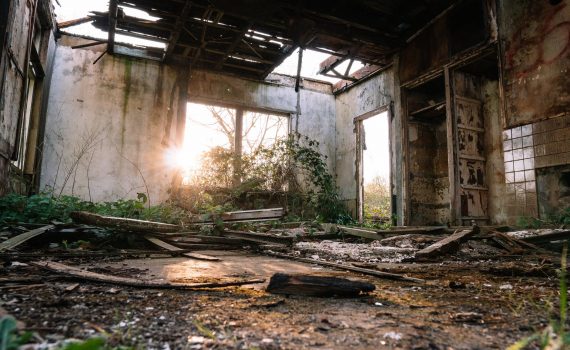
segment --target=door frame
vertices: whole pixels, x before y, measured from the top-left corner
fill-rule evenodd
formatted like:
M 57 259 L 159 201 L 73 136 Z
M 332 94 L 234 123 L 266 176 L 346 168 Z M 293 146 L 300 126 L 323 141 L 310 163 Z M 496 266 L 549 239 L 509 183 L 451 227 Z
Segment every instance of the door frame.
M 356 145 L 355 149 L 356 153 L 355 162 L 356 174 L 355 172 L 356 188 L 356 204 L 357 218 L 359 222 L 363 222 L 364 218 L 364 200 L 363 177 L 363 153 L 362 134 L 364 130 L 363 121 L 383 113 L 387 113 L 389 148 L 389 157 L 388 161 L 390 165 L 389 180 L 390 202 L 392 207 L 392 196 L 393 192 L 392 183 L 393 172 L 392 161 L 392 113 L 391 102 L 358 116 L 353 119 L 355 136 L 356 136 Z

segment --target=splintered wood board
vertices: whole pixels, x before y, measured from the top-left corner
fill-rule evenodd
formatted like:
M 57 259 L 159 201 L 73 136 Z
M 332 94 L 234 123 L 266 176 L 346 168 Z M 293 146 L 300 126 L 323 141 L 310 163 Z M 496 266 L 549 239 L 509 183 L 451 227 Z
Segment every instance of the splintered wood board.
M 47 225 L 42 227 L 20 234 L 5 241 L 0 244 L 0 252 L 13 248 L 21 244 L 50 230 L 54 228 L 54 225 Z
M 148 236 L 144 236 L 148 241 L 164 249 L 170 251 L 179 251 L 183 250 L 183 249 L 170 244 L 159 239 L 154 237 Z M 212 261 L 220 261 L 220 259 L 216 257 L 195 253 L 183 253 L 182 255 L 186 257 L 199 260 Z

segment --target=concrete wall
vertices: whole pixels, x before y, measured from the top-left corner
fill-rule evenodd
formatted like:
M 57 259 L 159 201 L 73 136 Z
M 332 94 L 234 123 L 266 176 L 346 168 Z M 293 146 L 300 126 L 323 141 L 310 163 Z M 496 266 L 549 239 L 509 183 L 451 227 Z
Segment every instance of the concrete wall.
M 264 83 L 256 81 L 241 79 L 234 77 L 198 71 L 192 74 L 189 89 L 190 100 L 200 102 L 216 104 L 223 103 L 235 106 L 249 107 L 290 114 L 296 114 L 297 96 L 294 90 L 295 78 L 277 74 L 270 74 Z M 320 142 L 320 152 L 327 157 L 329 169 L 334 175 L 335 167 L 335 146 L 336 142 L 335 125 L 335 98 L 332 94 L 332 86 L 327 83 L 318 82 L 308 79 L 302 79 L 300 94 L 300 105 L 301 113 L 298 124 L 298 133 Z M 292 131 L 296 124 L 295 115 L 291 119 Z
M 171 99 L 178 96 L 171 92 L 176 80 L 176 70 L 147 60 L 137 60 L 106 55 L 96 64 L 92 64 L 102 52 L 91 50 L 74 50 L 67 46 L 60 45 L 57 49 L 49 100 L 42 168 L 41 188 L 53 187 L 55 193 L 73 194 L 92 201 L 108 201 L 120 198 L 136 198 L 137 192 L 146 192 L 145 182 L 149 189 L 151 202 L 155 203 L 166 199 L 172 179 L 172 172 L 166 154 L 168 147 L 162 144 L 163 140 L 173 140 L 176 124 L 164 136 Z M 177 103 L 172 103 L 172 108 L 176 108 Z
M 176 142 L 176 132 L 181 126 L 176 123 L 178 101 L 180 81 L 179 69 L 154 62 L 106 55 L 96 65 L 92 63 L 101 53 L 93 49 L 72 49 L 64 41 L 57 49 L 50 95 L 41 182 L 42 187 L 54 187 L 56 193 L 73 194 L 92 201 L 109 201 L 121 198 L 136 198 L 137 192 L 145 192 L 148 186 L 152 205 L 168 199 L 176 171 L 168 156 Z M 295 111 L 297 96 L 293 88 L 294 80 L 284 76 L 271 76 L 272 82 L 263 83 L 197 71 L 191 75 L 188 90 L 190 101 L 236 105 L 288 113 Z M 321 151 L 328 156 L 329 168 L 334 174 L 335 130 L 335 105 L 330 85 L 306 81 L 301 92 L 301 116 L 299 120 L 299 132 L 321 142 Z
M 503 73 L 506 102 L 507 106 L 506 115 L 507 127 L 512 127 L 548 118 L 569 112 L 570 106 L 570 79 L 568 79 L 570 64 L 570 0 L 563 0 L 559 2 L 528 0 L 500 0 L 500 34 L 503 44 L 504 65 Z
M 336 178 L 341 197 L 352 211 L 356 213 L 357 186 L 356 171 L 357 173 L 356 154 L 357 150 L 354 118 L 390 104 L 393 100 L 394 82 L 392 69 L 389 69 L 341 93 L 336 96 Z M 391 132 L 392 155 L 392 165 L 393 173 L 398 173 L 395 164 L 399 153 L 395 151 L 396 143 L 394 141 L 395 133 L 400 134 L 397 124 L 392 123 Z

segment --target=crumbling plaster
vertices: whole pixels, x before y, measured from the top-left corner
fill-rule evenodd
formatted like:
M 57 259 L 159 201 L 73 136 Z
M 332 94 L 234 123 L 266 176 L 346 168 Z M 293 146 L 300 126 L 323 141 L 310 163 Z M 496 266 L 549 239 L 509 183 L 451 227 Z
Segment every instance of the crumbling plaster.
M 101 53 L 96 49 L 71 49 L 64 40 L 57 49 L 49 102 L 41 183 L 43 189 L 54 187 L 55 193 L 73 194 L 92 201 L 108 201 L 123 198 L 136 198 L 138 192 L 149 192 L 152 205 L 168 199 L 175 171 L 169 156 L 175 143 L 176 122 L 167 130 L 168 109 L 178 107 L 177 94 L 173 87 L 181 70 L 156 62 L 106 55 L 98 63 L 92 64 Z M 189 101 L 235 105 L 284 113 L 294 113 L 298 96 L 293 89 L 294 79 L 282 76 L 270 76 L 271 81 L 264 83 L 198 71 L 193 71 L 188 85 Z M 298 125 L 298 132 L 320 142 L 320 150 L 327 158 L 329 169 L 334 174 L 335 130 L 335 105 L 330 84 L 304 80 L 300 97 L 301 114 Z M 292 118 L 291 123 L 294 129 L 296 120 Z M 81 149 L 89 144 L 87 152 Z M 177 112 L 173 114 L 175 121 Z

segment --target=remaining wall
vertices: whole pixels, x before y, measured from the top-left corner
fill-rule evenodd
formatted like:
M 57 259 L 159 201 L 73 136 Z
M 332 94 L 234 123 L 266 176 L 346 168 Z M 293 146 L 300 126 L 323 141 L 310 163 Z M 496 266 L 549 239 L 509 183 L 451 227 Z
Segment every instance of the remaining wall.
M 148 187 L 152 204 L 166 200 L 176 172 L 168 156 L 176 140 L 176 130 L 183 126 L 176 123 L 178 101 L 179 69 L 154 62 L 106 55 L 96 65 L 92 63 L 101 54 L 93 49 L 72 49 L 63 43 L 57 49 L 50 96 L 41 183 L 43 187 L 54 187 L 56 193 L 72 194 L 95 201 L 108 201 L 123 198 L 135 198 L 138 192 L 145 192 Z M 197 71 L 192 74 L 188 90 L 191 101 L 237 105 L 282 112 L 295 112 L 297 94 L 293 90 L 294 79 L 281 76 L 270 77 L 276 82 L 262 83 Z M 301 90 L 301 116 L 299 120 L 299 132 L 321 142 L 321 151 L 328 156 L 330 170 L 334 173 L 335 132 L 335 107 L 330 85 L 304 81 L 305 88 Z M 174 120 L 169 124 L 169 118 L 173 116 Z
M 356 214 L 357 187 L 356 170 L 356 138 L 354 118 L 375 110 L 386 105 L 390 105 L 393 100 L 394 82 L 392 69 L 389 69 L 343 92 L 336 96 L 336 178 L 340 191 L 341 198 L 345 201 L 350 209 Z M 395 139 L 395 133 L 400 134 L 398 126 L 392 120 L 391 127 L 391 153 L 397 155 L 392 160 L 393 173 L 398 173 L 396 165 L 401 162 L 396 159 L 400 153 L 395 151 L 396 144 Z
M 552 6 L 553 1 L 519 0 L 500 0 L 500 32 L 503 43 L 504 59 L 503 76 L 507 109 L 506 114 L 507 128 L 544 119 L 568 112 L 570 108 L 570 79 L 568 79 L 570 63 L 570 0 L 563 0 Z
M 224 103 L 229 105 L 263 109 L 293 115 L 291 119 L 292 130 L 295 132 L 297 96 L 294 90 L 295 78 L 283 75 L 275 74 L 270 74 L 264 83 L 216 74 L 199 71 L 192 74 L 188 93 L 191 100 L 206 103 Z M 303 79 L 301 83 L 300 98 L 301 113 L 299 117 L 298 132 L 320 142 L 319 150 L 327 159 L 329 169 L 334 175 L 335 165 L 335 146 L 336 142 L 335 127 L 335 99 L 332 93 L 332 85 L 307 79 Z

